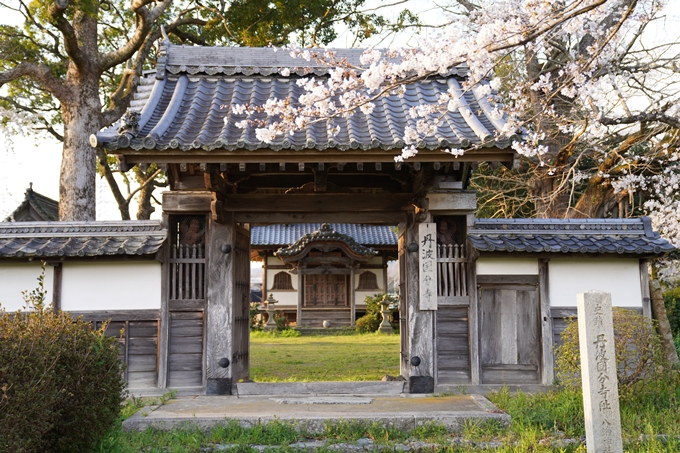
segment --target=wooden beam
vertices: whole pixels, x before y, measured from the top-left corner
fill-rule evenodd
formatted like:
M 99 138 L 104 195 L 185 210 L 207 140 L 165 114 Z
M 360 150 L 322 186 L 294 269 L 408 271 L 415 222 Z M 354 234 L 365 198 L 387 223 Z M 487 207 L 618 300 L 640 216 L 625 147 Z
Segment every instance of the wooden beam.
M 355 223 L 385 225 L 396 225 L 405 221 L 406 215 L 406 211 L 376 211 L 372 212 L 339 212 L 317 213 L 283 212 L 260 213 L 250 212 L 238 212 L 234 213 L 234 221 L 237 223 L 248 223 L 252 225 L 284 224 L 295 223 Z
M 288 151 L 283 156 L 282 151 L 263 149 L 248 151 L 207 151 L 196 149 L 189 152 L 178 152 L 174 150 L 139 150 L 125 149 L 117 150 L 110 153 L 119 156 L 124 155 L 126 162 L 132 165 L 139 163 L 254 163 L 294 163 L 319 162 L 321 155 L 326 162 L 357 162 L 370 163 L 381 162 L 385 163 L 394 162 L 394 156 L 399 154 L 400 150 L 385 150 L 378 148 L 369 150 L 345 150 L 327 149 L 323 151 L 308 149 Z M 409 158 L 406 164 L 418 162 L 444 163 L 451 162 L 513 162 L 514 153 L 511 149 L 484 148 L 477 150 L 468 150 L 464 155 L 456 157 L 441 150 L 435 150 L 421 149 L 416 156 Z
M 287 194 L 281 195 L 259 194 L 252 194 L 236 195 L 230 194 L 225 196 L 224 209 L 231 212 L 264 212 L 268 213 L 275 212 L 335 212 L 340 211 L 355 212 L 378 211 L 395 211 L 412 209 L 411 202 L 414 194 Z
M 477 275 L 477 284 L 497 284 L 501 285 L 505 284 L 534 285 L 539 285 L 539 275 Z
M 163 211 L 167 213 L 203 213 L 210 212 L 210 208 L 212 200 L 212 196 L 211 192 L 195 192 L 167 191 L 162 194 L 162 201 Z
M 539 287 L 540 309 L 540 320 L 542 328 L 541 332 L 542 338 L 542 383 L 545 385 L 552 385 L 554 380 L 554 361 L 553 338 L 553 327 L 551 310 L 549 292 L 549 259 L 541 258 L 539 261 Z
M 160 319 L 160 310 L 94 310 L 92 311 L 72 311 L 70 313 L 73 318 L 80 317 L 85 321 L 91 322 L 100 321 L 145 321 L 156 320 Z

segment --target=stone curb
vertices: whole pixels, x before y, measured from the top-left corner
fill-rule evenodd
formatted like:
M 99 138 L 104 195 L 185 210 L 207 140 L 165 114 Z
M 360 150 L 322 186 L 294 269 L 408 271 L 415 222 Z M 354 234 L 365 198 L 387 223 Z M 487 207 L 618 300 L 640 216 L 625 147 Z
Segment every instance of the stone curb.
M 192 417 L 156 418 L 143 415 L 140 411 L 123 422 L 123 431 L 142 431 L 150 427 L 162 430 L 171 430 L 182 427 L 192 427 L 207 430 L 231 420 L 235 420 L 244 428 L 252 427 L 275 421 L 293 425 L 296 429 L 314 434 L 324 433 L 327 425 L 337 424 L 340 420 L 353 423 L 370 424 L 376 423 L 408 432 L 417 427 L 432 423 L 444 426 L 449 433 L 461 432 L 468 421 L 480 421 L 495 420 L 505 426 L 510 424 L 510 416 L 504 413 L 476 412 L 464 412 L 433 415 L 418 414 L 410 415 L 399 413 L 370 414 L 362 417 L 358 416 L 338 418 L 318 417 L 293 418 L 275 417 L 250 417 L 228 418 Z

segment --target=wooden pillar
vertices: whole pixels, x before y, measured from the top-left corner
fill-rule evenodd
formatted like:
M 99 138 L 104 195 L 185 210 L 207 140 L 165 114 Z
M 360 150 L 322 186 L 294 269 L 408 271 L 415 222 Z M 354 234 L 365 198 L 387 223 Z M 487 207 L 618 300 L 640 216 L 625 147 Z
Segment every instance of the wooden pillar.
M 262 302 L 263 304 L 268 295 L 267 292 L 267 270 L 268 260 L 269 256 L 267 252 L 264 252 L 264 254 L 263 261 L 264 259 L 262 278 Z
M 205 366 L 207 378 L 206 393 L 212 395 L 231 394 L 232 382 L 230 365 L 233 360 L 232 353 L 232 346 L 233 326 L 231 301 L 233 296 L 234 280 L 233 252 L 234 246 L 235 226 L 232 220 L 234 215 L 225 213 L 224 223 L 218 223 L 211 218 L 209 224 L 207 247 L 207 269 L 206 273 L 207 291 L 207 298 L 205 319 L 206 351 L 206 361 Z
M 383 292 L 387 294 L 388 292 L 388 260 L 386 255 L 383 255 L 382 259 L 383 263 Z
M 53 289 L 52 308 L 54 313 L 58 313 L 61 309 L 62 305 L 62 274 L 63 266 L 61 262 L 60 262 L 53 265 Z
M 409 213 L 407 217 L 405 236 L 406 242 L 406 289 L 410 343 L 410 353 L 409 362 L 410 366 L 409 393 L 430 393 L 434 391 L 434 310 L 419 310 L 419 258 L 418 251 L 420 247 L 418 232 L 418 225 L 413 214 Z
M 356 284 L 355 279 L 355 262 L 350 267 L 350 276 L 349 281 L 350 291 L 350 295 L 351 323 L 351 327 L 355 327 L 356 313 L 356 299 L 355 288 Z
M 410 355 L 409 351 L 410 341 L 408 317 L 408 305 L 406 293 L 406 255 L 408 254 L 406 247 L 405 223 L 399 223 L 398 256 L 399 296 L 399 315 L 400 337 L 400 375 L 408 380 L 410 377 L 410 372 L 411 368 L 409 359 Z
M 468 318 L 468 322 L 470 369 L 470 385 L 479 385 L 481 382 L 481 364 L 479 351 L 480 347 L 480 337 L 479 332 L 480 328 L 479 311 L 479 299 L 478 301 L 479 292 L 477 288 L 476 263 L 479 254 L 472 246 L 471 242 L 467 239 L 466 246 L 468 261 L 468 291 L 469 297 Z
M 552 385 L 554 380 L 554 361 L 553 338 L 553 328 L 549 292 L 549 259 L 539 259 L 539 282 L 540 312 L 542 331 L 542 385 Z
M 157 258 L 161 261 L 161 303 L 159 327 L 158 350 L 158 372 L 157 387 L 166 389 L 167 385 L 169 348 L 170 319 L 169 308 L 169 265 L 168 261 L 169 257 L 169 253 L 170 241 L 168 240 L 162 248 Z M 167 213 L 164 217 L 164 225 L 167 229 Z
M 641 293 L 642 307 L 643 315 L 649 318 L 652 318 L 652 311 L 650 289 L 649 266 L 649 260 L 645 259 L 642 259 L 639 266 L 640 270 L 641 289 Z
M 297 312 L 297 327 L 302 327 L 302 309 L 303 301 L 304 293 L 303 295 L 304 287 L 304 279 L 301 266 L 299 266 L 297 271 L 298 275 L 298 289 L 297 293 L 298 297 Z

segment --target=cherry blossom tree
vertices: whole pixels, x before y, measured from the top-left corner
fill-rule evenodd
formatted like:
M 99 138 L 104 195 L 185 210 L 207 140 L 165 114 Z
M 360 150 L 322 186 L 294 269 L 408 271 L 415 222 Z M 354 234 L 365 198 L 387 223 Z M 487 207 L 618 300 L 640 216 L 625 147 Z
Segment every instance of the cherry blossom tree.
M 452 14 L 449 26 L 428 40 L 422 40 L 417 48 L 386 50 L 368 49 L 357 67 L 337 59 L 332 52 L 291 49 L 293 54 L 305 60 L 316 60 L 332 67 L 328 81 L 304 79 L 299 82 L 307 91 L 299 106 L 290 105 L 283 100 L 271 99 L 263 106 L 234 106 L 235 111 L 262 110 L 281 119 L 275 124 L 264 125 L 258 132 L 258 138 L 267 142 L 284 133 L 358 109 L 370 113 L 377 98 L 415 80 L 445 74 L 462 65 L 469 69 L 464 89 L 486 96 L 506 125 L 498 134 L 520 134 L 524 139 L 512 143 L 520 158 L 516 169 L 487 169 L 474 177 L 487 215 L 495 216 L 535 215 L 541 217 L 622 217 L 662 209 L 639 187 L 624 183 L 639 178 L 651 181 L 661 177 L 664 166 L 677 152 L 680 111 L 678 66 L 679 44 L 677 35 L 662 42 L 650 41 L 645 31 L 663 17 L 664 0 L 501 0 L 476 3 L 460 0 L 447 9 Z M 432 105 L 424 105 L 410 111 L 416 126 L 406 128 L 403 139 L 407 145 L 395 160 L 403 160 L 416 155 L 421 138 L 433 132 L 444 111 L 459 109 L 462 92 L 451 91 Z M 487 189 L 501 187 L 509 199 Z M 462 155 L 467 149 L 448 149 L 454 155 Z

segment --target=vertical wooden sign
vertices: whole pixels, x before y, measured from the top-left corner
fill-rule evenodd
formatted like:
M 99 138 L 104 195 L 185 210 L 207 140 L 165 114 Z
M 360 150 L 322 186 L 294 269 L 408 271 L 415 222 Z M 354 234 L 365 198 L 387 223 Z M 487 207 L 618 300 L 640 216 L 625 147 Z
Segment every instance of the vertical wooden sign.
M 623 453 L 617 378 L 617 370 L 614 346 L 611 294 L 598 291 L 589 291 L 577 295 L 577 304 L 583 390 L 584 411 L 586 434 L 587 452 Z
M 419 262 L 419 310 L 437 310 L 437 285 L 436 262 L 436 251 L 437 247 L 436 242 L 436 223 L 421 223 L 419 226 L 419 242 L 418 246 Z

